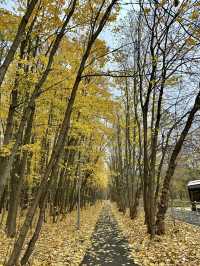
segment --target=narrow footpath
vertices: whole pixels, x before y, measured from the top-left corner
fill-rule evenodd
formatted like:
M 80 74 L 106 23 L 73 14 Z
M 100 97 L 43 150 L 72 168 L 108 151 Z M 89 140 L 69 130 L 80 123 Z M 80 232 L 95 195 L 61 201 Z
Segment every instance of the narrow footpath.
M 106 205 L 102 210 L 94 232 L 92 238 L 92 245 L 90 249 L 86 253 L 85 257 L 80 265 L 104 266 L 108 265 L 111 266 L 136 265 L 130 255 L 130 250 L 128 242 L 119 229 L 116 221 L 112 214 L 110 205 Z

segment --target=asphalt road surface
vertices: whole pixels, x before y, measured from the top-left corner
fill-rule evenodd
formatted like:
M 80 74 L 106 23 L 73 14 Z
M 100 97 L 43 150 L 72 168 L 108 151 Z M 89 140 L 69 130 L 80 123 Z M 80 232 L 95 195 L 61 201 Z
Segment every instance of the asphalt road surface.
M 116 221 L 112 214 L 110 206 L 106 205 L 103 209 L 98 220 L 95 230 L 92 237 L 92 245 L 86 253 L 85 257 L 80 265 L 84 266 L 88 265 L 97 266 L 107 266 L 107 265 L 111 266 L 136 265 L 130 255 L 130 250 L 127 239 L 123 236 L 119 229 Z

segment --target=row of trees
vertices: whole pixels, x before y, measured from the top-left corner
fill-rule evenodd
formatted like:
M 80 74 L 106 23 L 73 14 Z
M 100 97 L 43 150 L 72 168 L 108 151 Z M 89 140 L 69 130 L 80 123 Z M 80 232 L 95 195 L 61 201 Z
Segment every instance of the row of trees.
M 199 2 L 183 0 L 178 6 L 171 1 L 139 1 L 138 5 L 132 5 L 127 17 L 117 29 L 123 37 L 121 44 L 123 48 L 115 57 L 123 77 L 116 84 L 121 90 L 121 107 L 118 113 L 118 120 L 115 126 L 115 138 L 110 144 L 110 164 L 112 179 L 111 192 L 113 199 L 117 201 L 120 210 L 125 212 L 127 205 L 130 210 L 130 218 L 136 218 L 140 195 L 143 196 L 145 219 L 147 230 L 152 237 L 156 234 L 163 234 L 165 230 L 165 217 L 168 207 L 171 185 L 176 167 L 182 154 L 190 166 L 189 159 L 194 160 L 192 144 L 198 133 L 198 112 L 200 108 L 200 92 L 198 72 L 199 54 Z M 188 146 L 192 147 L 189 152 Z
M 170 187 L 177 164 L 183 154 L 191 169 L 195 160 L 193 151 L 198 148 L 198 112 L 200 108 L 200 91 L 198 82 L 199 44 L 199 2 L 185 0 L 177 5 L 170 1 L 140 1 L 136 4 L 128 3 L 130 10 L 127 17 L 115 30 L 120 48 L 110 51 L 103 40 L 98 37 L 106 26 L 115 21 L 119 10 L 119 4 L 117 0 L 80 1 L 76 0 L 32 0 L 17 2 L 15 14 L 2 7 L 0 25 L 0 99 L 1 103 L 0 116 L 1 143 L 0 150 L 0 201 L 1 221 L 9 237 L 16 237 L 12 251 L 7 262 L 7 266 L 16 265 L 19 259 L 23 266 L 27 263 L 38 238 L 44 221 L 50 215 L 54 223 L 66 213 L 73 210 L 77 201 L 77 192 L 80 191 L 82 207 L 101 197 L 107 186 L 107 168 L 105 162 L 105 154 L 109 159 L 111 181 L 111 198 L 117 202 L 120 211 L 125 212 L 128 205 L 132 220 L 136 217 L 141 195 L 143 199 L 147 231 L 152 235 L 165 233 L 164 222 L 169 200 Z M 111 53 L 118 68 L 108 72 L 104 71 Z M 122 92 L 117 102 L 113 99 L 109 91 L 110 86 L 115 86 Z M 17 222 L 21 214 L 21 210 L 25 210 L 24 222 L 17 235 Z M 37 220 L 33 234 L 29 235 L 34 216 Z M 23 255 L 22 249 L 28 237 L 28 245 Z M 111 83 L 108 77 L 114 77 Z M 193 150 L 191 144 L 195 144 Z
M 20 257 L 21 265 L 25 265 L 28 261 L 39 235 L 44 219 L 49 214 L 55 223 L 60 215 L 64 218 L 65 213 L 73 210 L 77 201 L 77 191 L 80 190 L 82 207 L 101 197 L 107 185 L 107 169 L 103 158 L 107 139 L 112 130 L 106 125 L 112 123 L 114 116 L 112 110 L 115 104 L 111 97 L 108 80 L 100 76 L 93 78 L 89 77 L 92 71 L 98 71 L 106 65 L 108 49 L 104 41 L 98 38 L 101 32 L 105 26 L 115 20 L 119 9 L 116 0 L 108 1 L 103 0 L 87 1 L 72 0 L 68 1 L 58 0 L 53 1 L 45 0 L 32 0 L 30 1 L 18 1 L 15 14 L 5 9 L 0 10 L 1 15 L 0 55 L 1 65 L 0 69 L 1 131 L 0 164 L 0 202 L 1 220 L 4 227 L 4 217 L 6 217 L 6 232 L 9 237 L 16 237 L 14 246 L 6 265 L 16 265 Z M 17 221 L 23 209 L 25 209 L 25 216 L 23 224 L 16 236 Z M 36 215 L 37 221 L 33 235 L 28 235 L 33 219 Z M 29 242 L 23 255 L 21 254 L 23 245 L 29 236 Z

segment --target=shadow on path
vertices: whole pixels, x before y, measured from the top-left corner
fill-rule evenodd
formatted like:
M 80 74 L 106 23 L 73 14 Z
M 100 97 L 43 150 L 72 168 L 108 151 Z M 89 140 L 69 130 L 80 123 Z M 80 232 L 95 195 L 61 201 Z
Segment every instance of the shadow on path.
M 108 265 L 113 266 L 136 265 L 130 256 L 130 251 L 129 247 L 128 242 L 124 237 L 118 228 L 118 225 L 111 212 L 111 207 L 106 205 L 103 209 L 98 220 L 95 230 L 92 237 L 92 244 L 91 248 L 87 251 L 85 256 L 83 260 L 80 265 L 104 266 Z

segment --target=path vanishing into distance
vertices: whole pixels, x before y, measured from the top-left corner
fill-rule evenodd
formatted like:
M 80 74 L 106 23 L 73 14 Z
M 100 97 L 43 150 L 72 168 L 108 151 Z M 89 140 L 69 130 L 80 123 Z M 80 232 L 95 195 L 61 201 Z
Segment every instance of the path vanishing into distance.
M 130 255 L 130 250 L 129 245 L 127 239 L 123 236 L 121 231 L 119 230 L 117 222 L 113 215 L 111 211 L 111 207 L 107 204 L 102 210 L 99 218 L 96 225 L 92 238 L 92 246 L 88 250 L 80 265 L 104 266 L 108 265 L 113 266 L 136 265 Z

